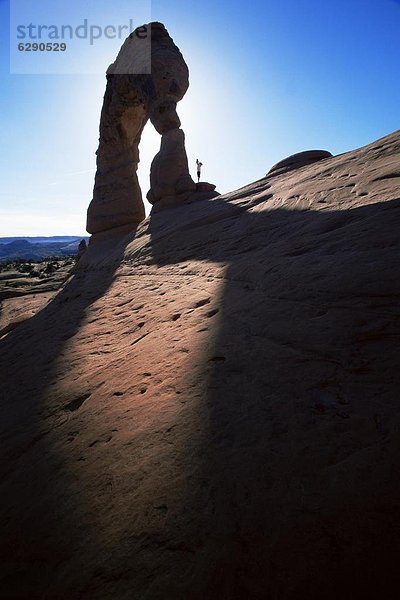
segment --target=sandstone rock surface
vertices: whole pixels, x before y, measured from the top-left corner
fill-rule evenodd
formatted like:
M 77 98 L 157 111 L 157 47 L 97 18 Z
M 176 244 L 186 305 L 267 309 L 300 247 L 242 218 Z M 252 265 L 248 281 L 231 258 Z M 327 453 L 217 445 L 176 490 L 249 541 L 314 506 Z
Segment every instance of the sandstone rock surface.
M 9 297 L 5 299 L 0 300 L 0 338 L 14 329 L 22 323 L 30 318 L 40 310 L 42 310 L 46 305 L 54 296 L 56 292 L 41 292 L 41 293 L 24 296 Z
M 257 182 L 229 194 L 157 213 L 117 243 L 101 239 L 83 254 L 74 277 L 45 309 L 7 335 L 0 343 L 1 534 L 0 538 L 1 588 L 4 598 L 189 600 L 297 600 L 391 598 L 398 585 L 400 506 L 400 431 L 398 347 L 400 330 L 400 131 L 361 149 Z
M 70 277 L 74 267 L 74 258 L 44 260 L 37 263 L 29 262 L 25 266 L 29 266 L 29 270 L 23 272 L 16 270 L 17 265 L 20 270 L 24 265 L 17 262 L 12 266 L 0 262 L 0 338 L 30 318 L 44 307 L 56 294 Z

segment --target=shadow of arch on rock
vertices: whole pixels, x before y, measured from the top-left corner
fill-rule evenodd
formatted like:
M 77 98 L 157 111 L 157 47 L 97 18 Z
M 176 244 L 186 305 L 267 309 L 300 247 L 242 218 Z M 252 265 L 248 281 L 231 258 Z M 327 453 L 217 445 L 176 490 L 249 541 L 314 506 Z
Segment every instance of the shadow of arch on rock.
M 219 308 L 219 327 L 210 331 L 214 343 L 205 356 L 208 390 L 202 407 L 193 408 L 193 422 L 205 434 L 188 443 L 186 471 L 192 474 L 187 484 L 187 505 L 176 524 L 180 534 L 170 529 L 164 536 L 187 549 L 185 564 L 151 588 L 153 593 L 183 598 L 183 591 L 177 583 L 178 570 L 193 598 L 280 598 L 363 598 L 390 593 L 399 580 L 395 558 L 400 551 L 398 535 L 400 488 L 397 477 L 392 477 L 399 459 L 397 433 L 400 423 L 396 400 L 400 382 L 393 342 L 399 318 L 397 307 L 400 277 L 398 229 L 400 222 L 400 198 L 343 211 L 251 210 L 217 199 L 173 211 L 156 213 L 150 221 L 152 264 L 160 266 L 199 261 L 226 266 Z M 260 234 L 265 234 L 265 245 L 260 244 Z M 199 468 L 195 477 L 193 459 Z

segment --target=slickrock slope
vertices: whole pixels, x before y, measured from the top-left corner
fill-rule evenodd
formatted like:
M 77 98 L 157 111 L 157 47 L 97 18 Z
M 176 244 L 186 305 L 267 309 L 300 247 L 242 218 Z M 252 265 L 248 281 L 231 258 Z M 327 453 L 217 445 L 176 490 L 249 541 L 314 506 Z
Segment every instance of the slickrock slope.
M 23 296 L 19 296 L 5 299 L 0 301 L 0 339 L 7 333 L 31 317 L 46 305 L 57 292 L 41 292 L 41 293 Z
M 22 265 L 22 272 L 20 264 L 8 265 L 0 264 L 0 338 L 24 321 L 30 318 L 45 306 L 56 294 L 70 276 L 74 265 L 74 258 L 65 260 L 50 260 L 37 263 L 26 263 Z
M 234 193 L 155 213 L 130 236 L 95 242 L 82 257 L 76 275 L 46 308 L 4 338 L 1 344 L 1 598 L 14 599 L 273 600 L 394 598 L 398 595 L 400 542 L 400 420 L 399 317 L 400 135 L 399 131 L 365 148 L 260 180 Z

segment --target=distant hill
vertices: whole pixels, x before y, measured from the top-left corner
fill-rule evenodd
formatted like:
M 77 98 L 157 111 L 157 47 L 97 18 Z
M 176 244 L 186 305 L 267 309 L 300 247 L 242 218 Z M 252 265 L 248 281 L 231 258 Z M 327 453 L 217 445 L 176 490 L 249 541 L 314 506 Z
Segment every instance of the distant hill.
M 55 236 L 51 237 L 42 237 L 24 238 L 20 237 L 0 238 L 0 260 L 17 259 L 19 258 L 32 260 L 41 259 L 51 256 L 69 256 L 77 253 L 79 242 L 83 239 L 88 240 L 88 237 L 70 236 Z
M 39 236 L 35 237 L 19 236 L 11 236 L 9 237 L 0 237 L 0 244 L 7 244 L 16 241 L 27 241 L 34 244 L 41 243 L 69 243 L 83 239 L 88 239 L 88 236 L 55 236 L 43 237 Z

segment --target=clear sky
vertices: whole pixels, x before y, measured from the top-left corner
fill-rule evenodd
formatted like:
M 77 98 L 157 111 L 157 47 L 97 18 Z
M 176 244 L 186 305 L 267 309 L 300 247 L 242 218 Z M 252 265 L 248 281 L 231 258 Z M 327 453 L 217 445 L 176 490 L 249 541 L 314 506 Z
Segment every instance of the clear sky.
M 332 2 L 317 0 L 260 0 L 219 2 L 215 0 L 153 0 L 149 5 L 152 20 L 163 22 L 181 50 L 189 66 L 191 79 L 189 91 L 178 108 L 186 138 L 188 156 L 193 177 L 196 156 L 204 162 L 203 179 L 215 183 L 222 194 L 262 177 L 275 162 L 295 152 L 310 149 L 325 149 L 337 154 L 362 146 L 399 128 L 400 104 L 400 0 L 336 0 Z M 0 236 L 85 234 L 86 209 L 92 196 L 100 110 L 105 87 L 105 69 L 114 60 L 120 43 L 116 41 L 93 51 L 97 74 L 53 75 L 10 75 L 10 6 L 8 0 L 0 0 L 1 33 L 0 88 L 1 141 L 0 170 Z M 142 24 L 140 11 L 132 10 L 133 1 L 69 0 L 69 7 L 80 20 L 88 6 L 97 12 L 99 22 L 106 17 L 116 20 L 129 12 L 137 25 Z M 149 187 L 148 176 L 151 161 L 159 146 L 160 138 L 148 123 L 140 149 L 141 157 L 139 176 L 144 197 Z

